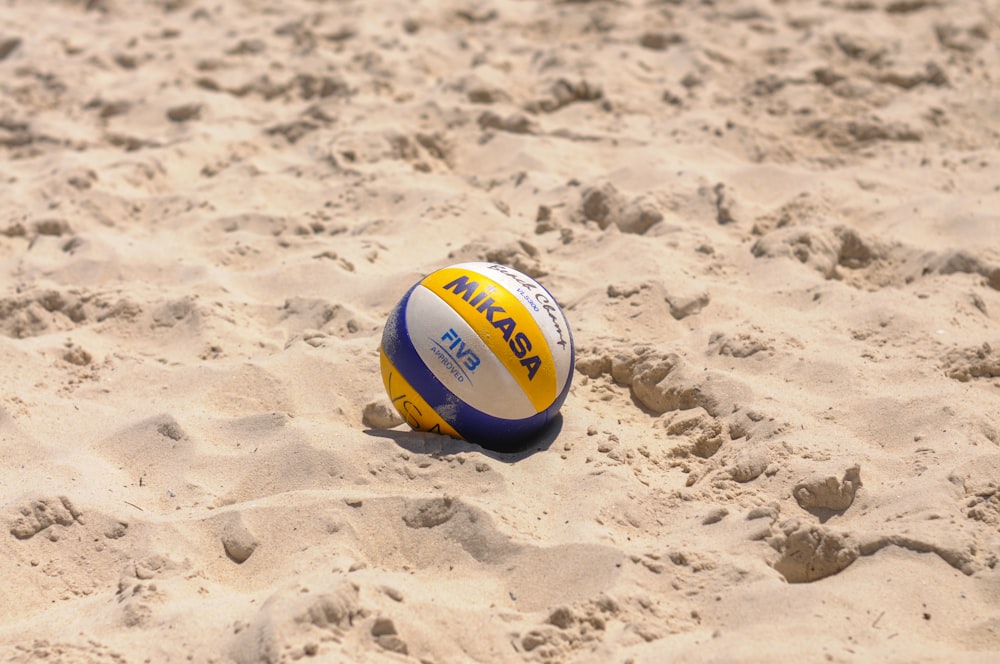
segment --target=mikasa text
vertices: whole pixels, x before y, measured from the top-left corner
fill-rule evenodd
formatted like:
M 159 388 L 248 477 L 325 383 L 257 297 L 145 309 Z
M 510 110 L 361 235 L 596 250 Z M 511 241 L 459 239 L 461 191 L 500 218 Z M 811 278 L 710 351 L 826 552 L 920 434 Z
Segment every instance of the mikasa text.
M 480 292 L 480 283 L 469 280 L 468 276 L 462 275 L 443 286 L 444 290 L 451 291 L 485 317 L 486 321 L 501 332 L 510 349 L 521 365 L 526 368 L 528 380 L 532 380 L 543 363 L 538 355 L 529 355 L 532 349 L 532 343 L 526 334 L 516 330 L 517 324 L 513 317 L 506 315 L 506 310 L 495 302 L 494 298 L 490 297 L 490 289 L 483 288 Z

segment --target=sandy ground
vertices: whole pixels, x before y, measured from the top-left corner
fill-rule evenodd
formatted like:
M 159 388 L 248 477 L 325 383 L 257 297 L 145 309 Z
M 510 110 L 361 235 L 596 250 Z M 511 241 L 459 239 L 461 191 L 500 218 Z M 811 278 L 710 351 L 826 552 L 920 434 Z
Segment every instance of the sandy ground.
M 0 2 L 0 660 L 14 662 L 418 662 L 997 661 L 1000 653 L 1000 7 L 998 0 L 628 0 L 612 1 L 4 0 Z M 437 267 L 470 259 L 506 263 L 535 276 L 560 299 L 573 326 L 579 360 L 561 421 L 520 454 L 499 454 L 362 415 L 385 404 L 376 351 L 386 316 L 408 286 Z

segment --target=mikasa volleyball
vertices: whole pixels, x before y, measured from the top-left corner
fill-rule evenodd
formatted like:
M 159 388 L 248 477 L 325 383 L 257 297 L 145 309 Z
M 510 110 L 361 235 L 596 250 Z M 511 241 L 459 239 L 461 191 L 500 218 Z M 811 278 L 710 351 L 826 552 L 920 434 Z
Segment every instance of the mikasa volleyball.
M 535 280 L 509 266 L 471 261 L 433 271 L 408 290 L 389 316 L 383 333 L 380 355 L 382 379 L 394 407 L 413 429 L 441 433 L 499 451 L 521 449 L 555 417 L 569 392 L 574 362 L 574 346 L 568 321 L 553 296 Z

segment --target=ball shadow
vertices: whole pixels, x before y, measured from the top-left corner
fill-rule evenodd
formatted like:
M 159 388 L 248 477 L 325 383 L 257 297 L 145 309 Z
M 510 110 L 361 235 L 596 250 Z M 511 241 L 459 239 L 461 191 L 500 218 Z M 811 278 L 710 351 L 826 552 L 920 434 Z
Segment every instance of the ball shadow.
M 467 441 L 455 439 L 448 436 L 433 433 L 412 431 L 401 431 L 385 429 L 365 429 L 364 433 L 369 436 L 389 439 L 410 453 L 435 455 L 452 454 L 463 452 L 476 452 L 499 461 L 512 464 L 549 449 L 561 432 L 563 423 L 562 415 L 558 413 L 549 424 L 536 435 L 523 440 L 515 441 L 502 449 L 490 449 Z

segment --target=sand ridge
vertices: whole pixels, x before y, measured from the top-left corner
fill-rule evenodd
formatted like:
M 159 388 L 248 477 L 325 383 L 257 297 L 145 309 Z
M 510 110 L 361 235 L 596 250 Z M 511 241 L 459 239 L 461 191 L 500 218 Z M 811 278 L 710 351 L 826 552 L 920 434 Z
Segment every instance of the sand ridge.
M 0 657 L 7 661 L 387 662 L 992 661 L 1000 654 L 1000 375 L 1000 4 L 912 0 L 774 1 L 270 2 L 266 0 L 9 0 L 0 7 L 0 481 Z M 377 346 L 384 319 L 407 287 L 436 267 L 477 259 L 508 264 L 542 281 L 566 309 L 578 348 L 574 385 L 556 425 L 522 453 L 506 455 L 395 425 L 379 380 Z

